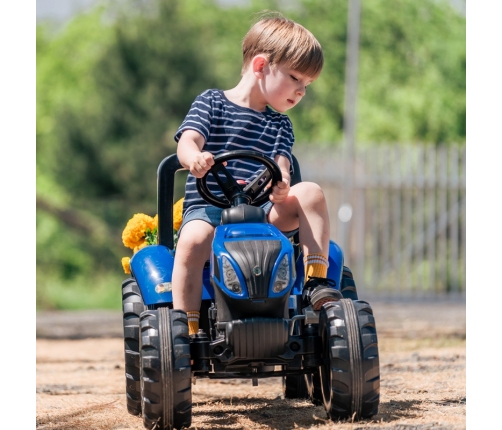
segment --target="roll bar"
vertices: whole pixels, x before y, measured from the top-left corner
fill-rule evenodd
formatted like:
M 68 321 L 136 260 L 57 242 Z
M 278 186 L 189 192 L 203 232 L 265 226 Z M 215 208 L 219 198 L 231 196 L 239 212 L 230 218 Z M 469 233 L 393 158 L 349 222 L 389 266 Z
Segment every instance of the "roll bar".
M 174 202 L 174 193 L 175 175 L 179 170 L 188 170 L 182 166 L 179 161 L 176 153 L 164 158 L 159 165 L 157 172 L 157 203 L 158 225 L 158 243 L 174 250 L 173 210 Z M 295 156 L 293 154 L 293 167 L 292 165 L 293 174 L 291 180 L 291 186 L 301 182 L 301 175 L 299 165 Z

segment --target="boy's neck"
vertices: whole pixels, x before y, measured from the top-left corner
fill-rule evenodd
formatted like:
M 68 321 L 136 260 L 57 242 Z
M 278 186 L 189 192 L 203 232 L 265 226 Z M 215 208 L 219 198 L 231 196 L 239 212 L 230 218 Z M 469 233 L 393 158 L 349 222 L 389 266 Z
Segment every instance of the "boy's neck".
M 247 74 L 244 74 L 238 84 L 234 88 L 223 91 L 228 100 L 239 106 L 249 108 L 259 112 L 263 112 L 266 111 L 267 103 L 260 89 L 257 81 L 254 77 Z

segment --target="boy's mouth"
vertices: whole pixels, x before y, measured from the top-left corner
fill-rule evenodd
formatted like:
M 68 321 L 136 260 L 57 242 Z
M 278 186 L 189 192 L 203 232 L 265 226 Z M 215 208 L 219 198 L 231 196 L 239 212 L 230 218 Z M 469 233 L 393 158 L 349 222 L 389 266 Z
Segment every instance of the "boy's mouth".
M 291 104 L 295 105 L 293 104 L 295 104 L 294 100 L 290 99 L 286 100 Z

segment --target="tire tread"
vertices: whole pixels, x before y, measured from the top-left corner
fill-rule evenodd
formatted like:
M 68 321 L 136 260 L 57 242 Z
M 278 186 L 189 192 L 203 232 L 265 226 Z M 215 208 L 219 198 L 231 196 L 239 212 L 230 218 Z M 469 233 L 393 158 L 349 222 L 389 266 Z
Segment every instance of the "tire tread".
M 122 300 L 123 322 L 124 354 L 125 369 L 126 389 L 126 402 L 128 412 L 133 415 L 141 415 L 141 393 L 140 374 L 139 351 L 139 317 L 145 308 L 138 285 L 133 278 L 128 278 L 122 282 Z
M 144 311 L 140 319 L 141 341 L 142 403 L 143 423 L 146 428 L 175 429 L 191 426 L 192 405 L 190 351 L 190 339 L 188 335 L 188 320 L 185 312 L 166 308 Z
M 329 342 L 325 347 L 329 355 L 329 366 L 320 366 L 321 382 L 323 390 L 323 399 L 327 413 L 332 420 L 345 419 L 355 417 L 355 419 L 370 418 L 378 412 L 380 393 L 380 379 L 378 345 L 375 322 L 371 306 L 366 302 L 358 300 L 343 299 L 338 302 L 326 303 L 321 311 L 319 329 L 324 342 Z

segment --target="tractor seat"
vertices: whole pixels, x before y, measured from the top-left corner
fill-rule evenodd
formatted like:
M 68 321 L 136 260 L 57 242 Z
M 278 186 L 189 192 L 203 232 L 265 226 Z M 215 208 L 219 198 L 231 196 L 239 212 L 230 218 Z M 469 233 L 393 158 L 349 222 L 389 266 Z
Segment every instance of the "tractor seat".
M 222 225 L 228 224 L 241 223 L 267 223 L 265 212 L 261 207 L 252 206 L 250 205 L 242 204 L 235 207 L 227 208 L 222 211 L 221 220 Z
M 222 225 L 238 223 L 266 223 L 267 219 L 264 210 L 260 207 L 242 204 L 235 207 L 227 208 L 222 211 L 221 220 Z M 301 182 L 300 168 L 297 160 L 293 154 L 293 164 L 291 167 L 291 186 Z

